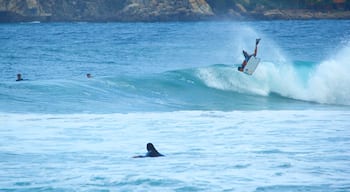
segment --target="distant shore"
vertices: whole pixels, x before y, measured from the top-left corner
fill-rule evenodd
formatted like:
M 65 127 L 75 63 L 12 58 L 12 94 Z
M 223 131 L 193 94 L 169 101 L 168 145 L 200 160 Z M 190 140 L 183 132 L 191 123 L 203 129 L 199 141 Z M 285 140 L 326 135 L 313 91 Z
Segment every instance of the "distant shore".
M 230 20 L 236 21 L 245 20 L 293 20 L 297 19 L 301 20 L 320 19 L 350 19 L 350 7 L 346 4 L 337 5 L 333 3 L 322 7 L 312 6 L 308 4 L 302 6 L 292 1 L 285 5 L 279 2 L 271 1 L 267 2 L 263 1 L 254 4 L 247 1 L 232 1 L 226 0 L 222 1 L 208 0 L 165 0 L 159 1 L 155 0 L 149 1 L 127 0 L 93 0 L 89 1 L 81 0 L 69 1 L 71 0 L 53 1 L 31 0 L 30 1 L 14 0 L 5 1 L 0 0 L 0 23 L 19 22 L 29 22 L 33 21 L 46 22 L 159 22 L 182 21 Z
M 333 11 L 323 12 L 319 11 L 301 10 L 303 9 L 298 10 L 292 9 L 294 10 L 284 10 L 274 9 L 272 10 L 268 10 L 263 12 L 257 13 L 252 13 L 252 19 L 259 20 L 259 19 L 268 20 L 273 20 L 277 19 L 284 20 L 294 20 L 298 19 L 302 20 L 319 19 L 350 19 L 350 11 Z
M 0 13 L 0 23 L 27 22 L 37 21 L 42 22 L 161 22 L 184 21 L 214 21 L 225 20 L 232 21 L 273 20 L 306 20 L 339 19 L 346 20 L 350 19 L 350 11 L 333 11 L 327 12 L 304 10 L 284 10 L 274 9 L 261 12 L 254 12 L 242 14 L 227 14 L 204 16 L 197 15 L 192 17 L 189 16 L 183 17 L 177 15 L 174 17 L 166 16 L 146 17 L 123 17 L 119 16 L 113 17 L 96 17 L 78 18 L 56 17 L 52 18 L 51 16 L 26 16 L 10 13 Z

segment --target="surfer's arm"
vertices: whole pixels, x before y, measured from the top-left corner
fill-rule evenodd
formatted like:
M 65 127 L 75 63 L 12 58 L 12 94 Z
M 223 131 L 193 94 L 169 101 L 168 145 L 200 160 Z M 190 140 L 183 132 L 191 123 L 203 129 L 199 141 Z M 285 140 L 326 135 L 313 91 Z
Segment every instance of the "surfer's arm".
M 136 156 L 131 157 L 133 158 L 144 158 L 146 156 L 140 155 Z
M 153 157 L 152 154 L 151 150 L 150 152 L 149 150 L 145 155 L 141 155 L 133 156 L 133 158 L 140 158 L 149 157 Z

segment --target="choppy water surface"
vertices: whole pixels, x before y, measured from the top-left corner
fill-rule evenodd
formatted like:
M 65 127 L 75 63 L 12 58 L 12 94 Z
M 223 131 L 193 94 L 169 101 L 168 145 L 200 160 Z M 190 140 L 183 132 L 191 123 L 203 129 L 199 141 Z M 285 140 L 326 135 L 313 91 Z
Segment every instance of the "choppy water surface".
M 350 102 L 349 21 L 272 21 L 266 22 L 132 23 L 29 23 L 0 25 L 0 191 L 328 191 L 350 191 L 350 131 Z M 262 38 L 257 55 L 263 60 L 252 77 L 238 72 L 235 67 L 243 61 L 242 50 L 253 51 L 256 36 Z M 152 142 L 165 157 L 135 159 L 131 156 L 145 154 L 147 142 Z M 22 73 L 25 81 L 15 82 L 16 73 Z M 86 73 L 91 73 L 94 78 L 86 79 Z

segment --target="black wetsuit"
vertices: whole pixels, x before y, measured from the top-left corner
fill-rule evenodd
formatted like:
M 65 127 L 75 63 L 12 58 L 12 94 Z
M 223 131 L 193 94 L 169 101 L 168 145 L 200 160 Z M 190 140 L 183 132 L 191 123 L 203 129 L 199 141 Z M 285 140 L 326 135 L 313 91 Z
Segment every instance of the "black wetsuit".
M 133 158 L 137 158 L 150 157 L 157 157 L 164 156 L 164 155 L 158 152 L 155 148 L 152 143 L 148 143 L 147 146 L 147 150 L 148 152 L 143 156 L 136 156 Z

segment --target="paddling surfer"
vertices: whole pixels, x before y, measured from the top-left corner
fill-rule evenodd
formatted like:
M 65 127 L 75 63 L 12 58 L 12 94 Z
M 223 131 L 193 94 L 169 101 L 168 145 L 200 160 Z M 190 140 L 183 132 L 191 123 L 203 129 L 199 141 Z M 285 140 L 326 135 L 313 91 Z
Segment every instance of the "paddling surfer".
M 147 143 L 147 153 L 144 155 L 135 156 L 132 158 L 137 158 L 152 157 L 156 157 L 165 156 L 163 155 L 157 151 L 155 147 L 154 147 L 152 143 Z

